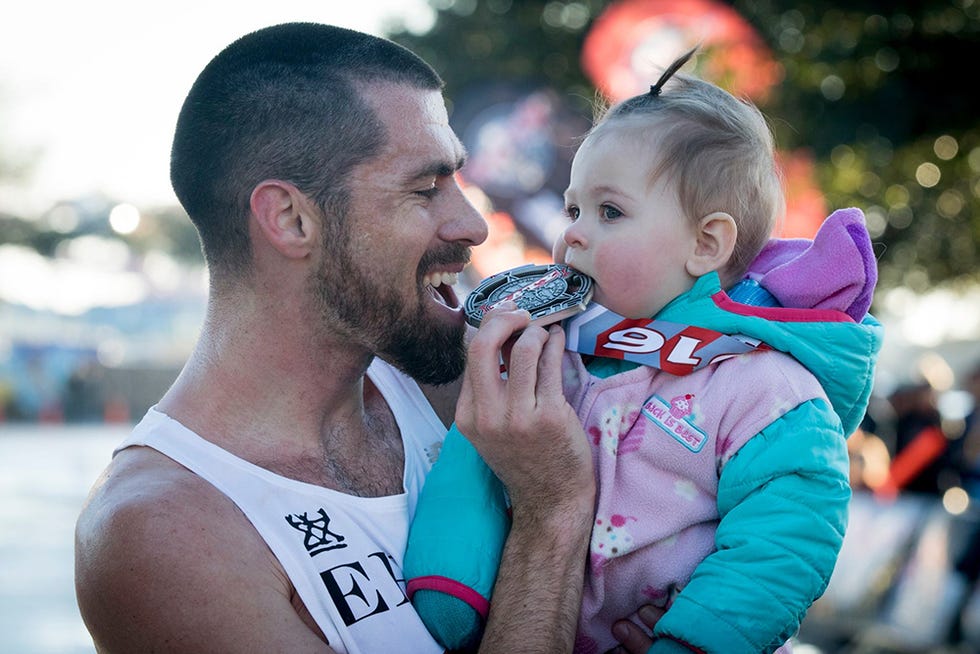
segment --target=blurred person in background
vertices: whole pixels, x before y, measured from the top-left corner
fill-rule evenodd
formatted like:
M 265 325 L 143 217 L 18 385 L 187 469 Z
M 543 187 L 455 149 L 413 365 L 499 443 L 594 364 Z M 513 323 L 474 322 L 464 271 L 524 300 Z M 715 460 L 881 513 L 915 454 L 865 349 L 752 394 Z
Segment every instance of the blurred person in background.
M 888 477 L 888 470 L 891 458 L 887 445 L 881 437 L 877 435 L 877 427 L 875 421 L 867 414 L 860 426 L 848 439 L 847 444 L 850 462 L 850 484 L 853 491 L 872 491 L 886 482 Z
M 978 416 L 980 412 L 980 363 L 976 363 L 971 369 L 967 376 L 963 385 L 964 389 L 971 397 L 972 405 L 970 410 L 965 417 L 961 435 L 957 440 L 956 450 L 962 484 L 973 500 L 980 501 L 980 420 Z
M 199 232 L 211 276 L 207 316 L 197 347 L 172 387 L 133 430 L 94 487 L 76 527 L 76 588 L 80 610 L 99 652 L 165 651 L 362 652 L 440 652 L 405 597 L 400 562 L 419 490 L 451 421 L 464 365 L 464 321 L 452 285 L 474 246 L 486 238 L 486 224 L 461 193 L 455 174 L 464 163 L 465 151 L 449 126 L 439 77 L 423 60 L 387 40 L 326 25 L 286 24 L 247 34 L 217 55 L 198 76 L 180 112 L 172 151 L 171 178 L 177 195 Z M 513 501 L 513 519 L 482 650 L 499 652 L 571 650 L 577 618 L 595 494 L 591 457 L 582 428 L 561 395 L 560 364 L 564 339 L 541 329 L 529 329 L 514 343 L 509 396 L 523 403 L 523 430 L 489 439 L 474 430 L 469 437 L 500 473 Z M 488 318 L 470 351 L 495 352 L 523 325 L 527 314 L 506 306 Z M 475 402 L 464 383 L 463 401 Z
M 944 472 L 950 469 L 949 441 L 943 432 L 941 416 L 937 404 L 936 390 L 925 380 L 901 385 L 888 395 L 888 402 L 893 410 L 893 453 L 887 480 L 875 490 L 881 497 L 892 497 L 901 492 L 906 492 L 937 496 L 942 493 Z
M 960 482 L 968 494 L 972 504 L 980 503 L 980 419 L 980 361 L 969 370 L 962 387 L 971 396 L 972 406 L 966 416 L 960 437 L 952 441 L 952 458 L 960 477 Z M 980 575 L 980 523 L 976 519 L 978 512 L 974 509 L 974 516 L 965 546 L 955 561 L 954 568 L 965 589 L 952 626 L 951 642 L 969 640 L 975 645 L 980 645 L 980 634 L 977 630 L 980 625 L 973 625 L 972 632 L 969 627 L 970 617 L 964 614 L 973 598 Z

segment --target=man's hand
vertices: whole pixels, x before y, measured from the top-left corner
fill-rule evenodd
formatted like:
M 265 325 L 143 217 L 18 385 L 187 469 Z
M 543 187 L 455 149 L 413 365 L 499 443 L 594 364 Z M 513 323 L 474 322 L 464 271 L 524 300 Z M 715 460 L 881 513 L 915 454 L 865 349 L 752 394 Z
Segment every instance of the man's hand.
M 510 304 L 489 312 L 472 342 L 456 415 L 457 424 L 509 490 L 513 511 L 513 520 L 495 586 L 487 626 L 480 649 L 481 654 L 573 650 L 594 508 L 595 486 L 590 447 L 579 421 L 563 395 L 561 369 L 564 334 L 556 325 L 548 329 L 529 325 L 529 314 Z M 500 357 L 508 361 L 507 379 L 501 378 Z
M 468 361 L 456 414 L 457 425 L 477 449 L 508 489 L 515 512 L 532 509 L 550 511 L 560 507 L 590 508 L 594 498 L 594 479 L 590 449 L 581 424 L 562 393 L 561 363 L 565 340 L 563 331 L 556 324 L 548 328 L 529 326 L 529 314 L 508 303 L 488 314 L 470 345 Z M 507 378 L 503 379 L 500 372 L 501 356 L 507 359 Z

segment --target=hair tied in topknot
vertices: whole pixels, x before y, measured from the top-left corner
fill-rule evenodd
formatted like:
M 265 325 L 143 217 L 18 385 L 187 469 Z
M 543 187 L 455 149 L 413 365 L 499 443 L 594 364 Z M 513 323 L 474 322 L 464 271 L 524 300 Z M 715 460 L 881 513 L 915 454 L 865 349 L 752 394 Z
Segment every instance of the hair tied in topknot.
M 664 85 L 683 65 L 687 63 L 697 50 L 699 46 L 696 45 L 688 51 L 676 59 L 664 72 L 656 83 L 650 87 L 649 96 L 659 96 Z

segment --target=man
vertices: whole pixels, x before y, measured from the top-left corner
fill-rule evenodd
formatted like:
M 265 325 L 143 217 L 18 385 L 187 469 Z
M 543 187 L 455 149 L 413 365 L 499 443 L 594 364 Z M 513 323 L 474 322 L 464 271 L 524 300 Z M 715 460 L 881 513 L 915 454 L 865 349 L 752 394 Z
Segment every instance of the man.
M 397 44 L 324 24 L 288 24 L 260 30 L 233 43 L 203 69 L 178 118 L 170 172 L 176 194 L 199 231 L 210 272 L 209 307 L 200 340 L 178 379 L 120 449 L 97 483 L 76 524 L 76 587 L 81 613 L 100 652 L 439 652 L 404 596 L 400 562 L 418 489 L 451 419 L 464 362 L 464 322 L 451 285 L 473 246 L 485 239 L 487 227 L 456 184 L 455 174 L 464 162 L 464 150 L 449 126 L 439 78 L 426 64 Z M 497 354 L 513 333 L 527 326 L 527 313 L 508 307 L 488 318 L 470 351 L 478 363 L 468 372 L 461 400 L 474 443 L 502 477 L 512 495 L 514 517 L 482 649 L 496 652 L 571 650 L 595 492 L 591 462 L 581 429 L 561 395 L 559 367 L 563 336 L 530 328 L 515 342 L 509 382 L 499 378 Z M 480 414 L 480 396 L 488 393 L 510 408 L 502 414 Z

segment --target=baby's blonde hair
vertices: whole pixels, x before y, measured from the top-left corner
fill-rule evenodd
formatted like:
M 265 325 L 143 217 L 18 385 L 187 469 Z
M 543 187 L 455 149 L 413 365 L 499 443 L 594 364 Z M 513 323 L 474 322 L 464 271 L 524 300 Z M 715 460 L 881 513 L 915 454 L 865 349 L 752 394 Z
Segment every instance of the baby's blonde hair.
M 651 183 L 665 174 L 676 183 L 682 209 L 693 224 L 713 212 L 726 212 L 734 218 L 738 232 L 735 247 L 729 262 L 719 273 L 725 286 L 738 281 L 770 237 L 785 208 L 781 179 L 775 156 L 772 132 L 760 111 L 751 103 L 737 98 L 715 85 L 688 75 L 676 74 L 676 70 L 693 54 L 693 50 L 676 60 L 650 92 L 636 96 L 613 106 L 601 114 L 585 140 L 592 140 L 615 130 L 628 129 L 657 147 L 657 159 L 651 161 Z

